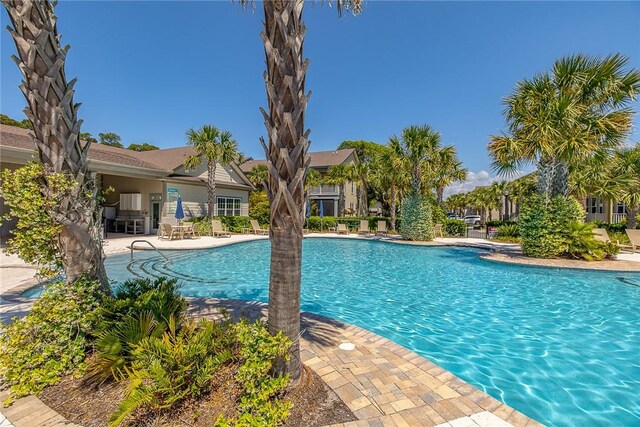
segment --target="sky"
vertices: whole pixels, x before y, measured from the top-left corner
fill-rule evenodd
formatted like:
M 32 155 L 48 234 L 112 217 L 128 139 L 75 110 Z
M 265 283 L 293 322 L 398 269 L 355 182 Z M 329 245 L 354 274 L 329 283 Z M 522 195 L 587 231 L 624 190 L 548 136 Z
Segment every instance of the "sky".
M 343 140 L 362 139 L 383 143 L 410 124 L 428 124 L 441 132 L 443 144 L 454 144 L 464 165 L 470 172 L 468 181 L 449 191 L 463 191 L 495 180 L 486 148 L 490 136 L 504 129 L 502 100 L 520 80 L 546 71 L 558 57 L 578 53 L 601 55 L 618 52 L 630 57 L 630 66 L 640 68 L 640 2 L 468 2 L 382 1 L 368 0 L 361 15 L 340 17 L 327 1 L 308 2 L 303 13 L 307 29 L 304 54 L 310 61 L 306 88 L 312 92 L 306 115 L 306 126 L 311 129 L 312 151 L 335 149 Z M 185 131 L 208 124 L 231 131 L 245 155 L 264 158 L 258 139 L 266 133 L 258 107 L 267 107 L 263 75 L 264 53 L 261 40 L 262 10 L 259 2 L 254 10 L 241 8 L 238 1 L 161 2 L 91 1 L 61 1 L 57 7 L 58 27 L 63 42 L 71 45 L 66 67 L 68 78 L 77 77 L 75 101 L 83 103 L 78 115 L 85 121 L 82 130 L 89 133 L 116 132 L 125 144 L 146 142 L 165 148 L 185 145 Z M 2 9 L 0 37 L 0 112 L 22 120 L 25 101 L 17 87 L 22 77 L 10 57 L 16 50 L 5 28 L 9 15 Z M 636 118 L 632 142 L 640 141 L 640 119 Z M 632 105 L 640 111 L 640 102 Z

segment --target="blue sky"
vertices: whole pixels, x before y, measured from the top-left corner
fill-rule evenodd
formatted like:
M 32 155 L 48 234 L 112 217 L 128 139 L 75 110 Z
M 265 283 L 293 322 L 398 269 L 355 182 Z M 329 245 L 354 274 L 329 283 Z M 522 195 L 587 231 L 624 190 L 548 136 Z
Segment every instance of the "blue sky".
M 640 67 L 640 2 L 386 2 L 369 0 L 361 16 L 338 18 L 335 10 L 325 2 L 309 2 L 304 10 L 307 33 L 305 55 L 311 60 L 306 87 L 313 92 L 306 114 L 313 150 L 333 149 L 345 139 L 365 139 L 383 143 L 407 125 L 427 123 L 441 131 L 444 143 L 456 145 L 466 167 L 473 173 L 471 181 L 491 180 L 486 145 L 490 135 L 503 127 L 501 98 L 508 94 L 518 80 L 546 70 L 557 58 L 571 53 L 606 54 L 617 51 L 629 56 L 633 67 Z M 83 130 L 95 134 L 111 131 L 118 133 L 126 144 L 148 142 L 165 148 L 184 145 L 186 129 L 208 123 L 230 130 L 247 156 L 264 157 L 257 139 L 266 132 L 257 107 L 266 105 L 263 79 L 264 57 L 260 37 L 262 9 L 246 10 L 228 1 L 192 2 L 125 2 L 61 1 L 57 10 L 63 42 L 71 44 L 66 74 L 78 77 L 75 100 L 82 103 L 79 116 L 85 121 Z M 2 10 L 0 112 L 20 119 L 25 102 L 17 87 L 21 76 L 9 56 L 15 49 L 5 29 L 9 17 Z M 633 140 L 640 140 L 637 117 Z

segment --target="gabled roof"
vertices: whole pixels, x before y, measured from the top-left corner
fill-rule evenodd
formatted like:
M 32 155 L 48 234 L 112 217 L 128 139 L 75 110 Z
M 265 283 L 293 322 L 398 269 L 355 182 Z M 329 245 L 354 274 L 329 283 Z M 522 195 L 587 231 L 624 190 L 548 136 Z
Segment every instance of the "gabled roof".
M 336 150 L 312 152 L 309 153 L 311 160 L 310 167 L 315 168 L 326 168 L 332 166 L 344 164 L 355 151 L 354 149 L 344 149 L 340 150 Z M 251 160 L 240 165 L 241 170 L 246 173 L 250 171 L 256 166 L 262 164 L 266 165 L 266 160 L 262 159 L 263 160 Z
M 155 176 L 161 175 L 170 176 L 182 165 L 185 158 L 190 155 L 195 154 L 195 150 L 191 147 L 181 147 L 140 152 L 121 148 L 113 147 L 97 143 L 93 143 L 89 149 L 88 158 L 90 162 L 98 162 L 147 170 Z M 0 124 L 0 148 L 8 147 L 20 150 L 26 153 L 35 151 L 35 145 L 30 135 L 30 130 L 8 125 Z M 232 164 L 231 166 L 248 187 L 253 186 L 238 165 Z

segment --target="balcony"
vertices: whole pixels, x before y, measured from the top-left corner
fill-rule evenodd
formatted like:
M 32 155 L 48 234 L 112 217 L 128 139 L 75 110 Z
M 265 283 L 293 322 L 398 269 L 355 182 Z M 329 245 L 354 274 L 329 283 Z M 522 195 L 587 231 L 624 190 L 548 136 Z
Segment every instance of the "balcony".
M 339 195 L 340 190 L 338 185 L 322 185 L 309 189 L 309 196 L 335 196 Z

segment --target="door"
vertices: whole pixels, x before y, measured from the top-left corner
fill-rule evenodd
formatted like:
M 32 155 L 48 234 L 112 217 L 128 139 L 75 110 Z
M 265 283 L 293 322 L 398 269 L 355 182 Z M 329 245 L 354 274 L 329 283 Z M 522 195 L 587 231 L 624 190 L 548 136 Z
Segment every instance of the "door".
M 159 224 L 161 220 L 162 206 L 162 194 L 151 194 L 151 202 L 150 211 L 151 215 L 150 222 L 151 222 L 150 227 L 150 233 L 153 234 L 158 232 Z

